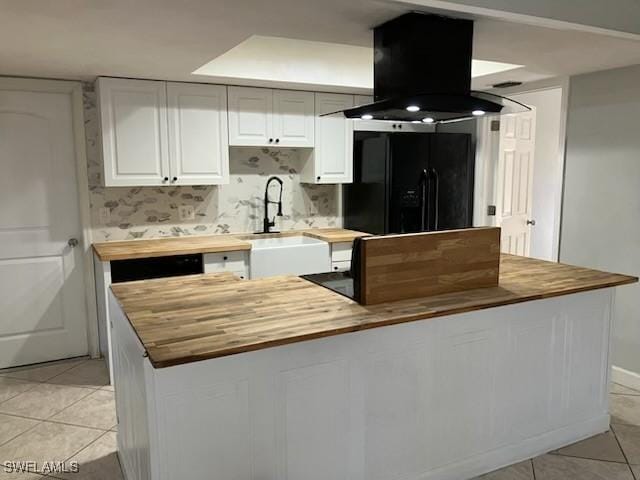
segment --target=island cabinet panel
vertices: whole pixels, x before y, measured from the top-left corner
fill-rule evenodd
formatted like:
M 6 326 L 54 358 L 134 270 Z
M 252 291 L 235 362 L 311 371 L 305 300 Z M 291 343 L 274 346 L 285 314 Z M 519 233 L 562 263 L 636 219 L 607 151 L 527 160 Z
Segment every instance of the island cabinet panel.
M 608 430 L 609 421 L 607 400 L 609 332 L 613 295 L 610 288 L 382 327 L 158 369 L 152 367 L 113 296 L 112 303 L 116 354 L 115 365 L 119 452 L 128 480 L 200 480 L 207 478 L 242 480 L 384 480 L 467 479 Z
M 117 437 L 120 462 L 126 478 L 130 479 L 149 480 L 153 478 L 151 471 L 151 454 L 150 435 L 155 429 L 155 410 L 149 402 L 154 400 L 153 391 L 147 392 L 147 382 L 152 381 L 153 373 L 149 371 L 150 367 L 144 356 L 145 351 L 119 307 L 112 294 L 109 298 L 110 309 L 113 313 L 111 324 L 111 337 L 113 341 L 113 368 L 118 426 L 121 430 Z

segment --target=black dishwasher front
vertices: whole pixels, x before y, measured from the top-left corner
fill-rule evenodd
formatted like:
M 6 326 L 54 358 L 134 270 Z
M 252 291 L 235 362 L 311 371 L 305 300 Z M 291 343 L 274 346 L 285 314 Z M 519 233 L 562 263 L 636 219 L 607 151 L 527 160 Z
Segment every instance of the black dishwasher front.
M 200 253 L 190 255 L 180 255 L 149 258 L 133 259 L 111 261 L 111 278 L 113 283 L 178 276 L 197 274 L 203 273 L 203 257 Z

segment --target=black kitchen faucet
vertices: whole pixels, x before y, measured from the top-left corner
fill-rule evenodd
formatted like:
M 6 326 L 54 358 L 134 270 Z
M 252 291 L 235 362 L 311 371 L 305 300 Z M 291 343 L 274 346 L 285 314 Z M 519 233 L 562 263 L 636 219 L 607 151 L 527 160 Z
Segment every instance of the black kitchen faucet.
M 268 217 L 268 207 L 270 203 L 278 204 L 277 216 L 282 216 L 282 204 L 283 182 L 279 177 L 275 176 L 271 176 L 267 181 L 265 188 L 264 201 L 264 208 L 263 233 L 278 233 L 276 232 L 271 232 L 270 228 L 275 226 L 275 217 L 270 221 Z M 272 181 L 277 181 L 280 185 L 280 189 L 279 198 L 278 202 L 269 200 L 269 186 Z

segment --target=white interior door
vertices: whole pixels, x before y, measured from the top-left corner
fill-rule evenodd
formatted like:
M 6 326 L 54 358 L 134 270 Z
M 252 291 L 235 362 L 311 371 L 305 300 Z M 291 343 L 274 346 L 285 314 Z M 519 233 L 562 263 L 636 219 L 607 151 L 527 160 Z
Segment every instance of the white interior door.
M 524 256 L 528 256 L 530 252 L 531 236 L 531 228 L 535 228 L 535 220 L 531 218 L 534 157 L 535 135 L 535 109 L 533 111 L 503 116 L 501 120 L 498 171 L 498 181 L 496 191 L 496 223 L 502 228 L 501 243 L 501 248 L 503 252 Z
M 70 239 L 81 239 L 76 176 L 71 94 L 24 91 L 5 88 L 0 83 L 0 164 L 3 170 L 0 176 L 0 339 L 0 368 L 45 361 L 87 354 L 87 316 L 84 289 L 82 248 L 70 246 Z

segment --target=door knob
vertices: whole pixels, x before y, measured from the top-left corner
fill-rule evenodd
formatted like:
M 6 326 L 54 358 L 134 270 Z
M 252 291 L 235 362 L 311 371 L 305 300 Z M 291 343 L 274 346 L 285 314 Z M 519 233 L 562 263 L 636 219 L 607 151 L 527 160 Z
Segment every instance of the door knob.
M 536 221 L 533 219 L 529 219 L 531 220 L 527 220 L 526 223 L 528 225 L 534 226 L 536 225 Z
M 72 248 L 74 248 L 79 245 L 79 243 L 78 239 L 74 238 L 72 238 L 68 240 L 68 246 Z

